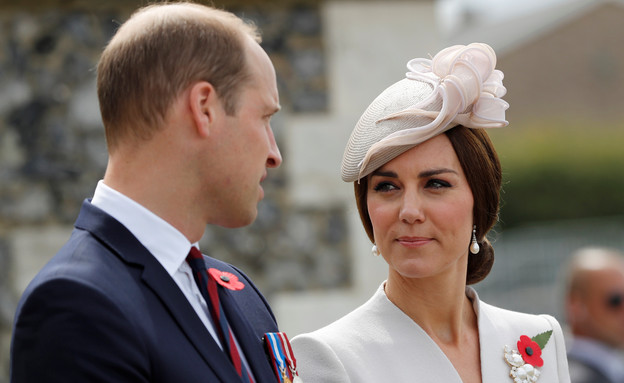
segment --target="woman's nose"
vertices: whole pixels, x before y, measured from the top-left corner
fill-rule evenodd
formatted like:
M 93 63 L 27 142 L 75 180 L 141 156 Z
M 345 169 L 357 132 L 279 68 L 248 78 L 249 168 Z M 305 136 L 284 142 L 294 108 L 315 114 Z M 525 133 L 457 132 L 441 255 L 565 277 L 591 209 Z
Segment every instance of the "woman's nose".
M 399 215 L 399 219 L 404 222 L 410 224 L 415 223 L 419 221 L 424 221 L 424 216 L 422 202 L 417 193 L 410 191 L 406 191 L 403 196 L 400 210 Z

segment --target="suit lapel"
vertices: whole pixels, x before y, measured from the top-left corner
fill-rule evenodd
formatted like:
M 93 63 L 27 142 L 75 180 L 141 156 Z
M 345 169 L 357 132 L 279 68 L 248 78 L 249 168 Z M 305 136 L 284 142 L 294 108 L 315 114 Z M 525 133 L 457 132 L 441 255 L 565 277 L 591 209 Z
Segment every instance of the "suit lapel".
M 119 257 L 130 265 L 143 267 L 142 280 L 154 293 L 161 300 L 167 311 L 173 318 L 201 356 L 223 382 L 236 382 L 240 379 L 227 356 L 219 347 L 203 324 L 190 304 L 173 279 L 149 252 L 123 225 L 101 210 L 85 201 L 75 225 L 77 228 L 89 231 Z
M 263 346 L 263 339 L 260 339 L 250 326 L 243 313 L 232 295 L 240 292 L 235 291 L 233 292 L 219 285 L 219 295 L 224 312 L 249 365 L 252 370 L 257 382 L 273 382 L 275 379 L 266 380 L 274 375 L 273 374 L 265 352 Z
M 241 380 L 228 357 L 217 344 L 186 299 L 175 282 L 167 283 L 163 283 L 167 277 L 171 279 L 163 268 L 151 267 L 146 267 L 142 276 L 143 280 L 160 298 L 189 340 L 190 340 L 206 362 L 221 379 L 224 382 L 235 382 Z

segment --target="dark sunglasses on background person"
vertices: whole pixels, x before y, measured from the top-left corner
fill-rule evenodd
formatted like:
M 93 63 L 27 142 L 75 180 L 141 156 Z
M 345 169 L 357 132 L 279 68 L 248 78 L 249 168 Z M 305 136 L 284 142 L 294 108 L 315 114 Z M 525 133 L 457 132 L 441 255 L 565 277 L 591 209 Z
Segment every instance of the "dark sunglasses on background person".
M 624 307 L 624 293 L 622 292 L 612 292 L 614 293 L 610 293 L 607 297 L 606 303 L 608 308 L 614 310 L 618 310 Z

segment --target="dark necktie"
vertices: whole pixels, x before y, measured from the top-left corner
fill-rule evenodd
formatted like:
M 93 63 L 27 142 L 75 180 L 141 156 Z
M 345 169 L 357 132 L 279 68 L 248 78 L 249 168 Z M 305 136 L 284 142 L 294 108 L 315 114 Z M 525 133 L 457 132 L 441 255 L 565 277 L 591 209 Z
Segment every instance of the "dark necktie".
M 193 271 L 194 278 L 202 295 L 207 303 L 217 335 L 218 335 L 225 352 L 229 355 L 230 359 L 243 382 L 255 383 L 245 365 L 242 364 L 240 352 L 234 340 L 233 334 L 219 300 L 217 281 L 207 272 L 205 263 L 202 254 L 196 247 L 192 246 L 190 251 L 186 259 L 188 263 Z

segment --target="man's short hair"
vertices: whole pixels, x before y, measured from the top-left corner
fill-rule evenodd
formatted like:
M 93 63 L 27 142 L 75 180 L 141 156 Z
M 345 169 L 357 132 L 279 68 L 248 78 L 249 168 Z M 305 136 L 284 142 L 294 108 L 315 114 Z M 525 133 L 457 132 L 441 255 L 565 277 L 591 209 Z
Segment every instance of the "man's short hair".
M 116 148 L 121 139 L 146 140 L 161 127 L 172 104 L 184 89 L 198 81 L 206 81 L 212 84 L 223 103 L 227 114 L 232 115 L 236 112 L 236 102 L 241 86 L 249 76 L 246 66 L 245 47 L 245 36 L 249 36 L 259 43 L 261 39 L 258 30 L 253 24 L 246 22 L 229 12 L 193 3 L 166 3 L 149 5 L 135 12 L 127 22 L 122 25 L 103 52 L 98 66 L 97 81 L 98 95 L 109 151 Z

